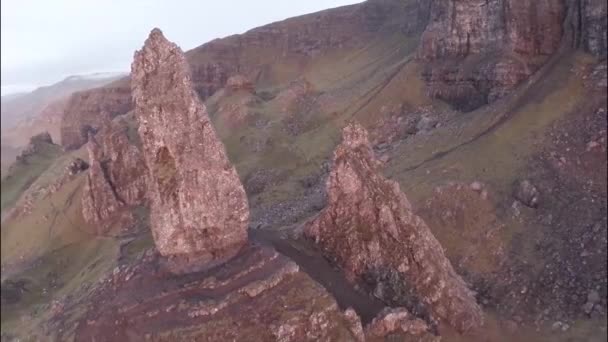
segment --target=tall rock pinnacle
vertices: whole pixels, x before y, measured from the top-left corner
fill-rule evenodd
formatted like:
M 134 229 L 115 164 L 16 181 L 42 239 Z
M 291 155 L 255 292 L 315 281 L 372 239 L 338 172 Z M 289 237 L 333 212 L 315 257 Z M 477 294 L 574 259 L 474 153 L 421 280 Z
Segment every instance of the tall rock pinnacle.
M 230 163 L 222 143 L 216 135 L 204 106 L 193 89 L 190 71 L 183 52 L 177 45 L 167 40 L 159 29 L 154 28 L 151 32 L 142 49 L 136 52 L 132 63 L 131 84 L 135 107 L 135 114 L 139 122 L 139 133 L 150 178 L 148 192 L 151 204 L 151 226 L 156 246 L 161 254 L 168 257 L 179 256 L 201 260 L 205 262 L 217 262 L 234 254 L 246 243 L 249 212 L 246 195 L 234 166 Z
M 370 145 L 367 131 L 358 124 L 350 124 L 343 129 L 343 140 L 334 153 L 334 165 L 327 182 L 328 205 L 315 220 L 306 227 L 305 234 L 316 242 L 327 256 L 343 267 L 350 281 L 366 281 L 376 288 L 374 294 L 392 305 L 407 307 L 418 315 L 443 319 L 459 330 L 464 331 L 479 326 L 483 320 L 481 310 L 471 292 L 445 256 L 442 248 L 425 223 L 413 213 L 411 205 L 397 183 L 382 176 Z

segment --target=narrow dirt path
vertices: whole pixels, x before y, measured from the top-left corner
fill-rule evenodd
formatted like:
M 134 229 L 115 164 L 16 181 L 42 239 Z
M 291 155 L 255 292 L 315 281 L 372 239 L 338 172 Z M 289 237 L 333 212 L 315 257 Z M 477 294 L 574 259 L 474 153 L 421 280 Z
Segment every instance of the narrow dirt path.
M 262 244 L 271 246 L 280 253 L 294 261 L 300 268 L 304 272 L 321 285 L 335 298 L 338 304 L 343 310 L 351 306 L 362 319 L 363 325 L 369 322 L 387 305 L 378 299 L 355 289 L 347 280 L 341 270 L 334 268 L 315 248 L 304 241 L 298 241 L 282 237 L 280 233 L 267 230 L 258 229 L 250 231 L 250 239 Z

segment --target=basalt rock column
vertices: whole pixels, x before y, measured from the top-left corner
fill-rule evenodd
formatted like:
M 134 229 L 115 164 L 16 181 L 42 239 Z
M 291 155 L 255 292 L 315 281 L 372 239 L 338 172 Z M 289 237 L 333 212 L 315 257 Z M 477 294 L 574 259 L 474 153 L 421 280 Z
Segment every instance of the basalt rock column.
M 168 41 L 159 29 L 153 29 L 141 50 L 136 52 L 132 66 L 131 83 L 136 115 L 139 122 L 139 134 L 142 140 L 144 155 L 149 171 L 149 182 L 148 193 L 151 204 L 151 226 L 156 247 L 163 256 L 193 258 L 200 264 L 218 263 L 233 255 L 246 243 L 249 212 L 246 195 L 235 169 L 228 159 L 224 146 L 216 135 L 204 106 L 193 89 L 189 67 L 182 51 L 177 45 Z
M 358 124 L 349 124 L 343 131 L 343 140 L 334 153 L 334 165 L 327 182 L 328 204 L 321 214 L 306 227 L 305 234 L 319 245 L 324 253 L 342 267 L 350 281 L 364 281 L 376 287 L 375 295 L 391 304 L 398 306 L 405 305 L 410 307 L 416 315 L 443 319 L 460 331 L 465 331 L 483 324 L 482 313 L 472 293 L 444 255 L 443 249 L 424 222 L 412 212 L 412 207 L 397 183 L 383 177 L 370 145 L 367 131 Z

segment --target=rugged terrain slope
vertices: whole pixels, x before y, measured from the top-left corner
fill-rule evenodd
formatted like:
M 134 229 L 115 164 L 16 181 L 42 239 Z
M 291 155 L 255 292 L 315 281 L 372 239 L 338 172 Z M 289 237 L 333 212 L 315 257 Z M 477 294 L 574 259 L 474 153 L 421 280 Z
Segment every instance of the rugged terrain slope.
M 326 206 L 325 181 L 333 166 L 331 157 L 346 123 L 354 119 L 366 128 L 383 177 L 396 181 L 410 202 L 412 212 L 423 220 L 483 311 L 484 325 L 462 335 L 442 321 L 418 339 L 440 337 L 445 341 L 489 340 L 546 341 L 602 341 L 606 339 L 607 255 L 607 147 L 606 3 L 598 0 L 488 1 L 424 1 L 370 0 L 363 3 L 297 17 L 210 42 L 186 53 L 193 87 L 203 102 L 247 193 L 251 219 L 247 248 L 230 265 L 190 275 L 170 275 L 155 248 L 147 205 L 133 207 L 128 231 L 117 219 L 107 230 L 122 233 L 105 235 L 84 218 L 81 197 L 92 171 L 71 167 L 76 158 L 87 159 L 86 137 L 96 131 L 101 142 L 104 124 L 111 120 L 128 136 L 129 144 L 141 148 L 128 79 L 72 97 L 71 109 L 64 111 L 61 130 L 74 139 L 62 147 L 49 145 L 20 160 L 2 181 L 2 338 L 65 339 L 90 340 L 94 334 L 108 339 L 137 340 L 141 336 L 159 339 L 244 340 L 255 335 L 261 340 L 376 338 L 370 332 L 384 330 L 395 317 L 405 317 L 402 327 L 416 327 L 407 314 L 386 314 L 386 296 L 364 280 L 353 283 L 338 263 L 328 262 L 317 246 L 301 234 Z M 266 324 L 268 329 L 255 329 L 252 321 L 235 319 L 234 308 Z M 249 297 L 246 292 L 270 281 L 270 289 Z M 335 332 L 338 337 L 305 335 L 312 330 Z M 301 312 L 323 312 L 322 317 L 309 322 Z M 316 328 L 328 319 L 338 325 L 326 330 Z M 117 156 L 121 144 L 107 144 Z M 276 312 L 273 305 L 283 305 L 291 309 Z M 353 317 L 361 320 L 360 331 Z

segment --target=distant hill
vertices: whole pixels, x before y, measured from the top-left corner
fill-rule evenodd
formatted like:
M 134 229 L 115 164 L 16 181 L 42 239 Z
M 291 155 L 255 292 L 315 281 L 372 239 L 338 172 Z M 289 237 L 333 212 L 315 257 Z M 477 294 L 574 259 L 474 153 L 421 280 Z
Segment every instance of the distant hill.
M 2 157 L 0 165 L 3 171 L 15 160 L 15 156 L 26 146 L 31 136 L 46 131 L 50 133 L 54 140 L 58 141 L 59 126 L 65 105 L 70 95 L 75 92 L 103 86 L 123 77 L 126 73 L 96 73 L 92 74 L 70 76 L 61 81 L 51 85 L 38 88 L 28 93 L 17 93 L 1 96 L 1 138 Z
M 95 74 L 70 76 L 61 81 L 51 85 L 38 88 L 29 93 L 10 94 L 1 97 L 1 110 L 0 121 L 3 130 L 11 128 L 19 122 L 23 120 L 30 119 L 37 116 L 47 105 L 54 101 L 67 96 L 74 92 L 102 86 L 115 80 L 120 77 L 126 75 L 123 73 L 93 73 Z

